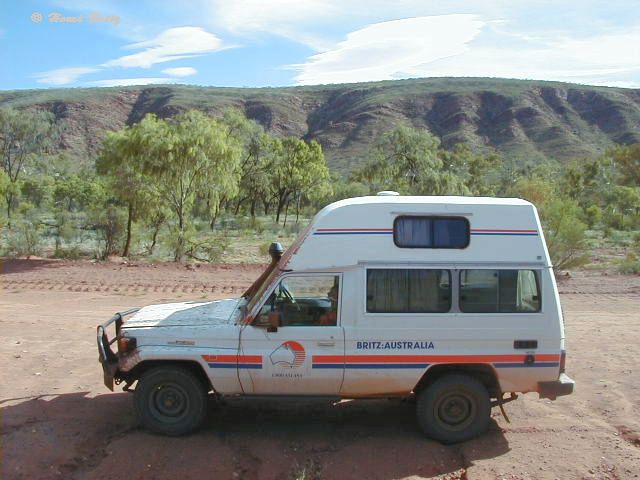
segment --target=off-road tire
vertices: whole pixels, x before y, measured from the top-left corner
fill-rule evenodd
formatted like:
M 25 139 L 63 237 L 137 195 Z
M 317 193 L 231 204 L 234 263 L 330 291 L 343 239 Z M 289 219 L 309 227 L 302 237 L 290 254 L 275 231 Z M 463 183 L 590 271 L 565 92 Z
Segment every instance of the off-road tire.
M 462 374 L 449 374 L 439 378 L 418 394 L 416 406 L 418 423 L 423 432 L 431 438 L 445 444 L 457 443 L 477 437 L 488 429 L 490 418 L 491 405 L 488 392 L 484 385 L 475 378 Z
M 144 373 L 139 380 L 134 393 L 134 406 L 138 417 L 143 426 L 150 431 L 164 435 L 173 436 L 185 435 L 194 431 L 200 427 L 206 417 L 207 399 L 207 392 L 205 387 L 199 379 L 189 371 L 179 367 L 168 366 L 153 368 Z

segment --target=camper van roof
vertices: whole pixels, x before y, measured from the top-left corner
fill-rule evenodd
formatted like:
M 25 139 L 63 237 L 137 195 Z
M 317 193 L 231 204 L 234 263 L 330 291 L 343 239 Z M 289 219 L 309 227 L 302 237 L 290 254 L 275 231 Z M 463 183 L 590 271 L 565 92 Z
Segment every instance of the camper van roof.
M 439 264 L 528 265 L 551 266 L 536 210 L 530 202 L 521 199 L 507 198 L 449 196 L 407 196 L 383 195 L 352 198 L 332 203 L 321 210 L 314 218 L 308 228 L 285 255 L 283 268 L 294 270 L 327 269 L 346 267 L 352 265 L 372 263 L 401 264 Z M 446 217 L 461 217 L 467 219 L 469 241 L 465 248 L 404 248 L 396 243 L 395 220 L 401 216 Z
M 328 207 L 338 207 L 346 205 L 367 204 L 409 204 L 413 203 L 420 204 L 440 204 L 463 205 L 531 205 L 531 203 L 525 200 L 517 198 L 479 197 L 459 196 L 424 196 L 379 195 L 375 196 L 365 196 L 346 199 L 335 202 Z

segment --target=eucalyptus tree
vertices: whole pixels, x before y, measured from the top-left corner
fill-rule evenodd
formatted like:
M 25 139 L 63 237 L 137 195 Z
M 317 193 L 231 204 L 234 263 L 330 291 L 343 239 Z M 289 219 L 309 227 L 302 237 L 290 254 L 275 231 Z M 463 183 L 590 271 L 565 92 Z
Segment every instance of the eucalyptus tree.
M 153 178 L 160 196 L 175 216 L 177 223 L 177 236 L 174 248 L 174 257 L 177 262 L 183 258 L 185 249 L 186 233 L 191 224 L 192 212 L 195 200 L 199 196 L 204 196 L 209 199 L 212 216 L 219 210 L 221 199 L 234 197 L 238 190 L 239 164 L 242 151 L 240 143 L 234 136 L 230 135 L 230 127 L 221 122 L 198 111 L 186 111 L 167 121 L 152 120 L 158 124 L 156 135 L 148 143 L 148 153 L 145 157 L 142 171 Z
M 497 186 L 489 182 L 488 175 L 500 162 L 500 158 L 493 153 L 485 154 L 478 154 L 465 145 L 456 145 L 451 151 L 441 147 L 440 140 L 425 129 L 418 129 L 404 125 L 400 125 L 382 136 L 369 152 L 369 161 L 353 173 L 352 180 L 368 183 L 374 189 L 393 189 L 405 194 L 422 195 L 450 195 L 493 194 Z
M 329 182 L 330 177 L 322 149 L 319 143 L 315 141 L 308 142 L 294 137 L 289 137 L 281 140 L 275 139 L 272 143 L 272 154 L 268 169 L 269 184 L 272 196 L 276 202 L 276 222 L 279 222 L 281 213 L 287 210 L 291 201 L 295 199 L 298 205 L 303 196 L 310 198 L 315 194 L 326 195 L 331 189 Z
M 256 122 L 247 118 L 240 112 L 236 110 L 230 110 L 225 113 L 223 120 L 229 128 L 229 135 L 234 137 L 240 142 L 243 152 L 238 166 L 239 172 L 239 191 L 236 199 L 235 214 L 238 214 L 243 204 L 248 203 L 250 215 L 255 218 L 257 204 L 261 202 L 265 203 L 269 195 L 269 175 L 268 171 L 271 164 L 274 151 L 274 137 L 266 133 L 263 127 Z
M 160 146 L 166 139 L 167 128 L 165 122 L 157 119 L 154 115 L 147 115 L 141 122 L 117 131 L 108 133 L 104 139 L 96 165 L 97 172 L 108 177 L 112 195 L 126 205 L 127 213 L 126 239 L 122 254 L 125 258 L 130 255 L 133 222 L 139 218 L 154 217 L 154 212 L 160 209 L 159 188 L 154 178 L 145 175 L 144 168 L 146 163 L 150 161 L 149 155 L 154 155 L 157 151 L 161 150 Z
M 3 189 L 6 205 L 8 221 L 11 222 L 11 215 L 15 208 L 19 190 L 18 183 L 21 175 L 37 157 L 47 151 L 55 139 L 57 131 L 52 114 L 48 112 L 34 111 L 19 111 L 12 109 L 0 108 L 0 152 L 2 168 L 6 175 L 7 184 Z

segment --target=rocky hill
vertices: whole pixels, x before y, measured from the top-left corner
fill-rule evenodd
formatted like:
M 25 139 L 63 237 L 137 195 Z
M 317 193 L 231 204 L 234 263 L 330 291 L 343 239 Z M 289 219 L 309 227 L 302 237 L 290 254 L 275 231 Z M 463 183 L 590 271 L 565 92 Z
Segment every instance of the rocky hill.
M 640 142 L 640 90 L 597 87 L 551 82 L 465 78 L 434 78 L 324 86 L 250 89 L 174 85 L 107 88 L 22 90 L 0 92 L 0 107 L 50 110 L 64 129 L 59 147 L 79 162 L 93 162 L 104 133 L 138 121 L 149 111 L 163 117 L 170 117 L 185 109 L 198 108 L 217 115 L 229 106 L 238 108 L 276 134 L 320 140 L 332 168 L 345 171 L 362 162 L 370 145 L 383 133 L 401 122 L 428 129 L 440 138 L 447 148 L 463 141 L 477 150 L 496 149 L 506 156 L 522 159 L 593 157 L 612 144 Z

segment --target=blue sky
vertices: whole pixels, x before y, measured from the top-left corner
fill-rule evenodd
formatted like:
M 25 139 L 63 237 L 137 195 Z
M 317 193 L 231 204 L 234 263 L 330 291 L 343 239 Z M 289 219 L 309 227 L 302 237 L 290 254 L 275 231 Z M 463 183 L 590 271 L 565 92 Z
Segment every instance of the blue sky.
M 468 0 L 431 1 L 427 0 L 194 0 L 187 2 L 160 0 L 70 0 L 6 1 L 0 12 L 0 89 L 135 85 L 161 83 L 182 83 L 218 86 L 283 86 L 368 81 L 422 77 L 473 76 L 555 80 L 596 85 L 640 88 L 640 11 L 637 0 L 610 1 Z

